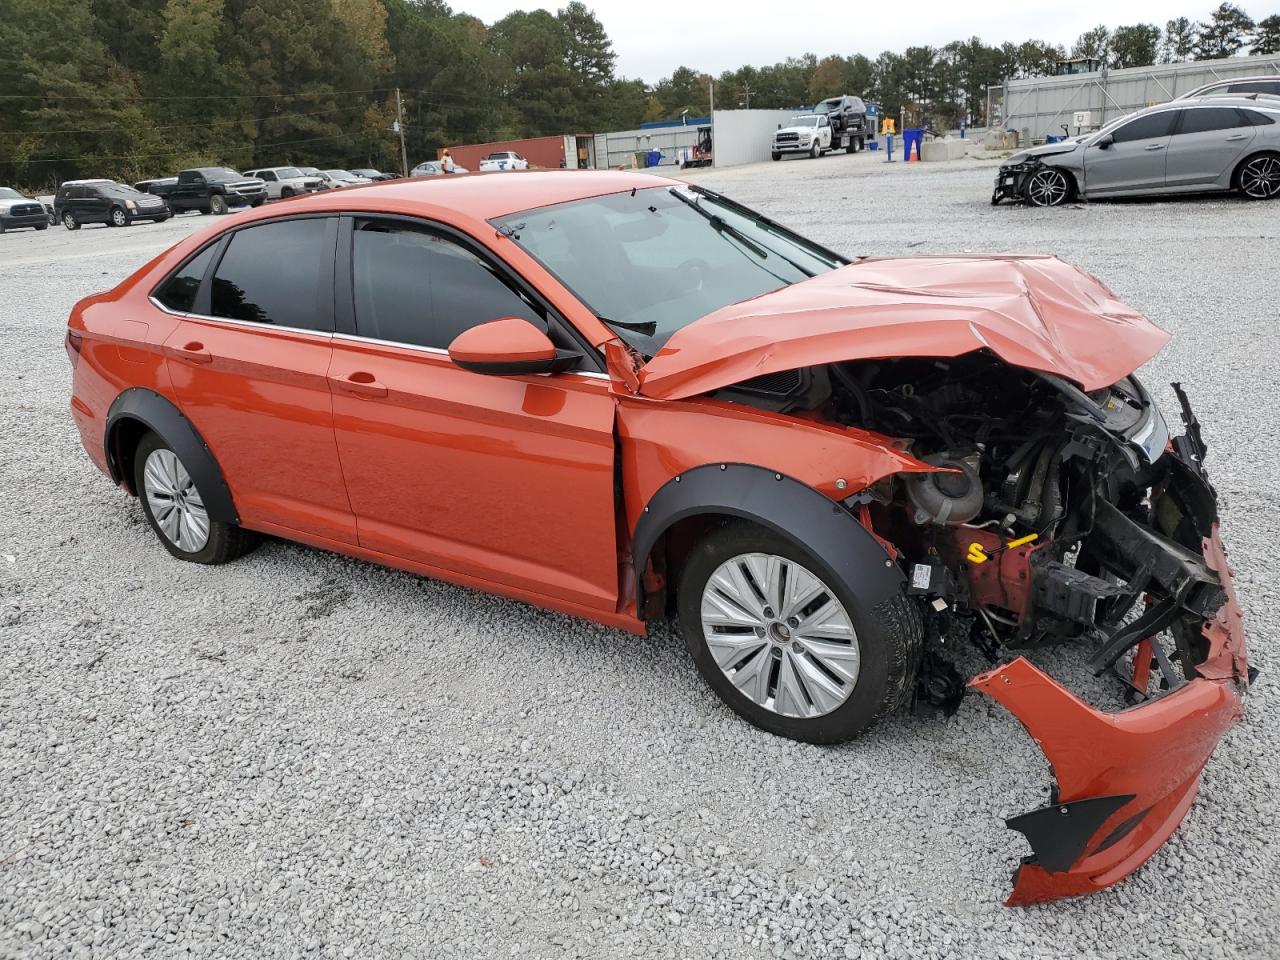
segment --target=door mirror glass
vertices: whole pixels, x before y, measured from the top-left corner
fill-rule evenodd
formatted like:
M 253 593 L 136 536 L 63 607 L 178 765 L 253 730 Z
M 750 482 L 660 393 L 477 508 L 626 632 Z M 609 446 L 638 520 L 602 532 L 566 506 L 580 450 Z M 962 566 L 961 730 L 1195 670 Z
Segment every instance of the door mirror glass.
M 558 366 L 557 350 L 547 334 L 522 318 L 507 317 L 474 326 L 460 333 L 451 343 L 448 349 L 450 359 L 458 366 L 473 372 L 500 375 L 511 375 L 549 372 Z

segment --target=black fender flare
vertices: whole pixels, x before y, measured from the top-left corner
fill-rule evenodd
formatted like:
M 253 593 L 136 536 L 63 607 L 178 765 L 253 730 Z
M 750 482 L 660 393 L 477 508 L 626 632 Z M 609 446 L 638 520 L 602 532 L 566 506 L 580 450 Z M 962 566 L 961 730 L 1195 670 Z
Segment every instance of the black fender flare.
M 123 391 L 112 404 L 108 412 L 104 437 L 106 459 L 113 480 L 118 484 L 132 480 L 126 477 L 118 453 L 116 438 L 121 423 L 127 420 L 137 421 L 159 435 L 177 455 L 195 482 L 210 518 L 217 521 L 238 524 L 239 517 L 221 469 L 210 449 L 194 426 L 169 399 L 150 389 L 135 387 Z
M 903 593 L 906 580 L 902 570 L 870 532 L 845 508 L 797 479 L 754 465 L 729 463 L 698 466 L 670 480 L 655 493 L 642 512 L 631 541 L 639 609 L 643 609 L 643 574 L 652 552 L 660 537 L 681 519 L 702 514 L 721 514 L 754 522 L 798 543 L 814 557 L 824 577 L 839 580 L 872 608 Z

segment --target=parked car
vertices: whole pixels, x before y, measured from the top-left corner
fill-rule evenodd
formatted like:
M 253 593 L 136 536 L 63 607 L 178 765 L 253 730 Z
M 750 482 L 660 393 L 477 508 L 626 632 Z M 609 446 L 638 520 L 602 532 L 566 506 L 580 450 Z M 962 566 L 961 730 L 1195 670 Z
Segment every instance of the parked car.
M 362 168 L 360 169 L 354 169 L 350 172 L 359 177 L 363 177 L 371 181 L 376 182 L 399 179 L 399 174 L 383 172 L 370 168 Z
M 515 170 L 527 170 L 529 166 L 529 161 L 514 151 L 497 151 L 489 154 L 480 161 L 479 172 L 489 172 Z
M 268 199 L 283 199 L 320 190 L 321 181 L 318 176 L 309 176 L 297 167 L 271 167 L 247 171 L 243 176 L 262 180 Z
M 1245 77 L 1218 81 L 1204 85 L 1180 96 L 1177 100 L 1183 100 L 1201 97 L 1249 94 L 1280 95 L 1280 75 Z
M 772 160 L 779 161 L 784 154 L 792 153 L 808 154 L 812 158 L 817 158 L 827 152 L 832 146 L 832 133 L 829 118 L 824 115 L 811 114 L 792 117 L 785 125 L 779 124 L 772 139 Z
M 1022 151 L 1000 166 L 991 203 L 1013 198 L 1038 206 L 1057 206 L 1077 197 L 1087 199 L 1146 194 L 1176 194 L 1236 190 L 1252 200 L 1274 199 L 1280 195 L 1280 100 L 1255 95 L 1251 97 L 1197 98 L 1153 106 L 1118 119 L 1094 133 Z
M 825 99 L 816 104 L 813 113 L 828 116 L 832 130 L 832 149 L 844 148 L 847 153 L 857 152 L 864 148 L 868 131 L 867 126 L 866 106 L 861 97 L 842 95 Z
M 143 193 L 131 186 L 104 179 L 65 181 L 54 196 L 54 215 L 69 230 L 78 230 L 85 223 L 103 223 L 115 227 L 127 226 L 137 220 L 167 221 L 173 213 L 163 198 Z
M 904 703 L 953 710 L 965 689 L 950 650 L 969 641 L 999 665 L 971 682 L 1013 712 L 1047 753 L 1057 779 L 1049 805 L 1011 821 L 1036 853 L 1020 866 L 1012 903 L 1039 902 L 1101 889 L 1133 871 L 1177 828 L 1218 738 L 1239 719 L 1252 673 L 1205 464 L 1204 431 L 1176 384 L 1186 435 L 1175 436 L 1136 373 L 1170 338 L 1091 276 L 1050 256 L 961 256 L 849 260 L 720 195 L 674 180 L 635 173 L 585 171 L 388 184 L 380 191 L 333 191 L 258 211 L 182 240 L 111 290 L 78 302 L 68 320 L 73 416 L 91 461 L 139 501 L 146 523 L 174 558 L 208 565 L 234 560 L 265 533 L 515 598 L 639 634 L 673 610 L 694 662 L 714 692 L 749 722 L 781 736 L 822 744 L 855 737 Z M 1020 654 L 1049 643 L 1075 651 L 1136 704 L 1116 713 L 1088 707 Z
M 374 182 L 369 178 L 358 176 L 349 171 L 340 169 L 321 170 L 321 176 L 331 188 L 343 188 L 364 185 Z
M 28 197 L 9 187 L 0 187 L 0 233 L 17 228 L 33 228 L 37 230 L 44 230 L 50 225 L 45 207 L 37 200 Z
M 413 168 L 410 173 L 411 178 L 431 176 L 440 176 L 445 174 L 441 160 L 430 160 L 422 163 Z M 468 169 L 459 165 L 455 162 L 453 174 L 470 173 Z
M 321 191 L 331 189 L 330 185 L 323 175 L 322 171 L 315 167 L 300 167 L 298 168 L 307 178 L 318 180 L 319 184 L 316 191 Z
M 149 190 L 165 198 L 174 212 L 196 210 L 203 214 L 226 215 L 233 207 L 248 206 L 258 207 L 267 200 L 266 186 L 261 179 L 244 175 L 227 167 L 206 167 L 183 170 L 175 177 L 150 182 Z
M 177 183 L 177 176 L 163 178 L 157 178 L 140 181 L 134 184 L 134 188 L 144 193 L 150 193 L 162 196 L 167 195 Z

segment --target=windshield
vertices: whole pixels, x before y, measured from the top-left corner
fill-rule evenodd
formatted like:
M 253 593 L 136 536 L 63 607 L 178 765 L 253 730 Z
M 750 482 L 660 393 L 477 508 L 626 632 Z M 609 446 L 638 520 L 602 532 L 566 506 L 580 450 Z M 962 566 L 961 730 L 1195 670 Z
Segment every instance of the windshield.
M 26 199 L 23 195 L 10 188 L 0 187 L 0 199 Z
M 280 168 L 276 170 L 276 174 L 279 179 L 295 179 L 303 176 L 302 170 L 295 168 Z
M 332 178 L 346 181 L 356 179 L 353 175 L 347 171 L 343 170 L 328 170 L 324 172 Z
M 131 186 L 122 184 L 109 184 L 103 186 L 102 190 L 104 194 L 126 197 L 133 197 L 142 195 L 138 190 Z
M 846 263 L 841 257 L 727 200 L 701 190 L 682 187 L 654 187 L 540 208 L 494 220 L 493 224 L 551 271 L 587 306 L 644 356 L 652 356 L 677 330 L 718 309 L 800 281 Z
M 216 180 L 243 179 L 243 175 L 233 169 L 227 168 L 203 168 L 199 171 L 203 174 L 207 180 Z
M 817 104 L 814 109 L 814 114 L 828 114 L 832 110 L 839 106 L 840 100 L 832 100 L 830 101 L 824 101 Z
M 816 116 L 797 116 L 790 119 L 786 125 L 790 127 L 804 127 L 808 126 L 817 127 L 820 118 Z

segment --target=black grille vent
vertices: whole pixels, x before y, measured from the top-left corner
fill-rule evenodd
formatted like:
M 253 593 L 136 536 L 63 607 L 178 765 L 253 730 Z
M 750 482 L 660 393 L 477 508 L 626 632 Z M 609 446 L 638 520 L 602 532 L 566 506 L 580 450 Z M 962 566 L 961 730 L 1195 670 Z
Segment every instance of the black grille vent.
M 765 375 L 747 380 L 739 384 L 739 388 L 753 391 L 781 396 L 788 396 L 799 389 L 802 383 L 800 370 L 790 370 Z
M 27 216 L 40 214 L 44 212 L 44 208 L 40 205 L 35 203 L 29 203 L 27 204 L 16 204 L 10 207 L 10 214 L 14 216 Z

